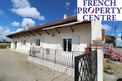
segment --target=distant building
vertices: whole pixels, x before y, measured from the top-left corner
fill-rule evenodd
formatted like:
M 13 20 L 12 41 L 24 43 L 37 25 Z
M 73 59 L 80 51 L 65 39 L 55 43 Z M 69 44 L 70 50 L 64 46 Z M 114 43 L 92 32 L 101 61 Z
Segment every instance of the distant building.
M 105 40 L 111 40 L 111 35 L 105 35 Z
M 104 44 L 104 48 L 108 48 L 108 47 L 114 47 L 114 42 L 116 41 L 114 39 L 113 40 L 111 35 L 105 35 L 105 44 Z M 114 36 L 113 36 L 114 37 Z

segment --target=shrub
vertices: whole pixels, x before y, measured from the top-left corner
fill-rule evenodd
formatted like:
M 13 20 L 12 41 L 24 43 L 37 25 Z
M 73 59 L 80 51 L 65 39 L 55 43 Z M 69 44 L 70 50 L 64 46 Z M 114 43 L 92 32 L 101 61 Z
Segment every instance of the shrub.
M 118 61 L 122 62 L 122 54 L 118 54 L 118 53 L 115 48 L 107 48 L 103 51 L 104 57 L 105 58 L 109 58 L 114 61 Z
M 115 61 L 119 61 L 119 55 L 117 54 L 111 54 L 110 59 Z

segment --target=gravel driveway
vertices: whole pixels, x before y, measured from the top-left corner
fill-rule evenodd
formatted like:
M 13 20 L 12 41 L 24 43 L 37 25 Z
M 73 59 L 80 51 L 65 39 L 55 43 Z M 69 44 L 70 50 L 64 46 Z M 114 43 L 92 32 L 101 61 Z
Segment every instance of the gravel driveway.
M 0 81 L 73 81 L 73 77 L 69 76 L 64 74 L 51 69 L 45 67 L 40 65 L 38 65 L 28 61 L 27 58 L 27 56 L 26 55 L 15 52 L 14 52 L 7 50 L 3 49 L 5 50 L 0 50 Z

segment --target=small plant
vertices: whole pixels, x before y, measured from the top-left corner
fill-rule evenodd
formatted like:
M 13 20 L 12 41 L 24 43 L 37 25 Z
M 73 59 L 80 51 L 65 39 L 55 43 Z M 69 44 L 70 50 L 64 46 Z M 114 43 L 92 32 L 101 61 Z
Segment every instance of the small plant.
M 104 56 L 105 58 L 109 58 L 109 51 L 110 50 L 106 49 L 104 51 Z
M 119 61 L 119 54 L 111 54 L 110 59 L 115 61 Z
M 114 61 L 117 61 L 122 62 L 122 54 L 119 54 L 116 50 L 115 48 L 107 48 L 103 51 L 104 55 L 104 58 L 109 58 Z

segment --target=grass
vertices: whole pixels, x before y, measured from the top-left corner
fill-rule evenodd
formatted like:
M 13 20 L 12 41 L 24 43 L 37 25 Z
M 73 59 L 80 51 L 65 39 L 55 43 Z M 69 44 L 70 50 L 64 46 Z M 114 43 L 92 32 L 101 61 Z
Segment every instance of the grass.
M 10 43 L 0 43 L 0 49 L 3 49 L 10 48 Z
M 4 45 L 0 46 L 0 49 L 5 49 L 9 47 L 10 49 L 10 46 L 8 45 L 2 46 Z

